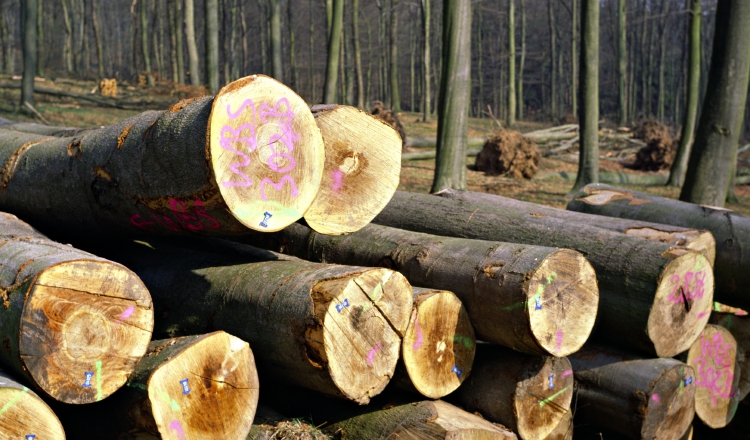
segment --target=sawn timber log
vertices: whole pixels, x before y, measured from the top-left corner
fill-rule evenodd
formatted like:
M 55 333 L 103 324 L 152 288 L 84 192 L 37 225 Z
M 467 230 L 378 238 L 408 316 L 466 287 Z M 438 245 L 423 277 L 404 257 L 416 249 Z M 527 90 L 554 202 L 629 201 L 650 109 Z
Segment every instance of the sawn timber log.
M 228 84 L 216 96 L 182 101 L 166 111 L 148 111 L 115 124 L 69 137 L 54 137 L 0 129 L 0 208 L 23 217 L 54 238 L 70 233 L 107 235 L 136 233 L 227 235 L 247 233 L 247 228 L 263 231 L 276 231 L 301 218 L 318 193 L 324 162 L 323 141 L 310 110 L 301 98 L 283 84 L 263 75 L 253 75 Z
M 600 297 L 597 337 L 663 357 L 673 356 L 689 348 L 709 319 L 714 287 L 712 268 L 704 256 L 698 252 L 626 235 L 601 228 L 569 226 L 565 221 L 556 218 L 530 216 L 518 211 L 491 209 L 484 205 L 443 198 L 431 195 L 397 191 L 388 205 L 373 221 L 378 224 L 439 235 L 511 242 L 572 249 L 581 252 L 596 270 Z
M 66 436 L 60 421 L 50 407 L 38 396 L 28 388 L 15 380 L 0 368 L 0 438 L 7 439 L 22 439 L 35 438 L 55 440 L 65 440 Z
M 221 240 L 209 240 L 201 249 L 173 246 L 157 240 L 116 247 L 108 244 L 108 256 L 125 264 L 139 274 L 155 299 L 157 321 L 154 335 L 171 337 L 223 330 L 251 344 L 260 373 L 308 388 L 363 404 L 382 390 L 392 377 L 401 350 L 401 341 L 411 315 L 413 299 L 411 286 L 401 274 L 387 269 L 319 264 Z
M 581 189 L 568 204 L 567 209 L 575 211 L 612 217 L 627 218 L 711 231 L 716 240 L 716 260 L 714 266 L 716 281 L 716 300 L 729 305 L 750 309 L 750 295 L 746 292 L 750 282 L 750 218 L 726 209 L 683 202 L 624 189 L 598 184 L 591 184 Z
M 263 247 L 291 254 L 307 260 L 331 263 L 386 267 L 399 271 L 414 285 L 454 292 L 466 308 L 478 339 L 504 345 L 523 352 L 546 355 L 564 356 L 579 349 L 588 338 L 594 324 L 599 297 L 594 270 L 580 253 L 564 249 L 437 236 L 371 224 L 356 232 L 343 236 L 325 236 L 299 224 L 295 224 L 275 234 L 260 234 L 248 238 Z
M 153 307 L 148 290 L 133 272 L 119 264 L 50 240 L 13 215 L 0 213 L 0 337 L 2 344 L 0 362 L 8 372 L 26 380 L 36 389 L 56 400 L 68 403 L 91 403 L 107 397 L 123 385 L 147 349 L 153 326 Z

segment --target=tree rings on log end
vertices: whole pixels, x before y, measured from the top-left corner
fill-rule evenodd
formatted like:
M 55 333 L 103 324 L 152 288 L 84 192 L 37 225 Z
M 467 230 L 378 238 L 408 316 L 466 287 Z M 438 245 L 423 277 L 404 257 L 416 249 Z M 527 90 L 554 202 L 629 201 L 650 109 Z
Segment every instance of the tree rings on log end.
M 557 426 L 544 440 L 572 440 L 574 430 L 573 415 L 572 411 L 567 411 Z
M 308 351 L 312 353 L 311 362 L 317 361 L 326 366 L 333 382 L 345 398 L 363 404 L 382 391 L 392 377 L 400 354 L 401 340 L 409 321 L 413 300 L 411 287 L 402 274 L 386 269 L 370 269 L 342 278 L 318 282 L 311 292 L 315 306 L 315 314 L 323 326 L 307 329 Z
M 588 261 L 578 252 L 566 249 L 559 249 L 547 257 L 538 267 L 531 276 L 526 290 L 528 298 L 526 308 L 529 318 L 531 332 L 539 346 L 553 356 L 562 357 L 578 351 L 589 337 L 597 315 L 599 296 L 595 271 Z
M 147 349 L 153 329 L 153 308 L 149 292 L 137 276 L 122 266 L 101 260 L 72 260 L 48 267 L 38 274 L 31 286 L 21 317 L 19 351 L 24 366 L 40 389 L 61 402 L 80 404 L 95 402 L 107 397 L 123 385 Z
M 190 439 L 220 439 L 245 438 L 252 425 L 259 396 L 259 385 L 253 354 L 247 342 L 223 332 L 215 332 L 204 337 L 158 367 L 148 380 L 148 393 L 152 413 L 162 438 L 179 440 Z
M 694 418 L 694 400 L 696 392 L 694 370 L 688 365 L 676 365 L 665 370 L 655 379 L 650 382 L 647 396 L 640 396 L 648 402 L 642 402 L 642 426 L 640 435 L 642 439 L 673 439 L 686 431 Z
M 680 231 L 668 231 L 660 230 L 649 227 L 633 227 L 625 230 L 625 234 L 641 238 L 664 243 L 674 246 L 683 246 L 701 253 L 705 256 L 712 267 L 714 266 L 716 251 L 716 240 L 711 232 L 693 229 L 687 229 Z
M 248 228 L 265 232 L 278 231 L 301 218 L 318 193 L 322 176 L 325 154 L 322 137 L 308 106 L 296 93 L 276 80 L 263 75 L 254 75 L 236 81 L 222 88 L 215 97 L 209 122 L 208 154 L 219 190 L 231 213 Z
M 459 387 L 471 371 L 476 350 L 476 340 L 467 312 L 458 298 L 452 292 L 441 290 L 415 289 L 415 293 L 420 292 L 415 302 L 414 312 L 405 336 L 403 340 L 402 357 L 411 382 L 420 393 L 429 398 L 438 399 L 452 392 Z
M 709 427 L 716 429 L 725 427 L 734 417 L 739 400 L 738 384 L 741 376 L 737 362 L 737 342 L 728 330 L 720 326 L 708 324 L 688 352 L 687 364 L 695 370 L 694 384 L 696 388 L 695 393 L 695 409 L 698 416 Z
M 318 233 L 333 235 L 339 235 L 356 231 L 367 225 L 386 205 L 393 195 L 398 185 L 400 177 L 402 141 L 397 132 L 387 124 L 365 112 L 351 106 L 335 106 L 316 112 L 315 121 L 320 129 L 325 146 L 325 164 L 320 190 L 304 217 L 308 225 Z
M 33 392 L 10 378 L 0 371 L 0 424 L 0 438 L 7 439 L 16 439 L 33 438 L 57 440 L 62 440 L 66 438 L 62 425 L 57 417 L 45 402 Z
M 538 369 L 527 369 L 523 377 L 517 382 L 514 397 L 514 410 L 517 417 L 517 432 L 522 439 L 542 439 L 549 435 L 560 423 L 570 410 L 574 389 L 574 377 L 571 364 L 567 358 L 543 357 L 544 361 Z
M 647 330 L 657 355 L 664 358 L 671 357 L 689 349 L 707 323 L 710 316 L 714 290 L 714 275 L 713 270 L 706 257 L 695 251 L 685 251 L 668 263 L 661 275 L 648 319 Z

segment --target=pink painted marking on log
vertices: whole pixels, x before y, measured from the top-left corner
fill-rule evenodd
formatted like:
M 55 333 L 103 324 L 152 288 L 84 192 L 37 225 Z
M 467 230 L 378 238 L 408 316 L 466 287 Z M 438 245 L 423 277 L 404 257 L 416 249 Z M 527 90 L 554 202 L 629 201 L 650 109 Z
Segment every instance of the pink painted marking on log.
M 339 192 L 342 186 L 343 173 L 342 171 L 337 169 L 332 171 L 333 183 L 332 188 L 335 192 Z
M 556 346 L 556 350 L 560 350 L 563 342 L 563 334 L 562 330 L 558 329 L 556 333 L 557 341 Z
M 377 344 L 372 348 L 368 354 L 367 359 L 367 364 L 371 366 L 373 362 L 373 358 L 376 353 L 381 349 L 381 344 Z
M 660 404 L 660 398 L 658 394 L 652 394 L 651 399 L 653 401 L 658 404 L 659 402 Z
M 415 316 L 415 330 L 417 334 L 417 338 L 415 342 L 413 344 L 413 348 L 414 350 L 418 349 L 421 345 L 423 341 L 423 334 L 421 330 L 417 316 Z
M 736 312 L 736 315 L 739 316 L 745 316 L 749 314 L 743 310 L 740 310 Z
M 175 430 L 177 433 L 178 437 L 182 440 L 186 439 L 185 438 L 183 430 L 181 423 L 177 420 L 172 420 L 169 426 L 170 430 Z
M 124 311 L 118 319 L 118 321 L 121 321 L 129 318 L 133 314 L 135 309 L 134 306 L 130 306 Z
M 698 314 L 697 319 L 700 319 L 710 313 L 711 312 L 706 311 L 704 312 L 702 312 Z
M 566 370 L 561 374 L 560 378 L 563 379 L 568 376 L 574 373 L 573 372 L 572 370 Z

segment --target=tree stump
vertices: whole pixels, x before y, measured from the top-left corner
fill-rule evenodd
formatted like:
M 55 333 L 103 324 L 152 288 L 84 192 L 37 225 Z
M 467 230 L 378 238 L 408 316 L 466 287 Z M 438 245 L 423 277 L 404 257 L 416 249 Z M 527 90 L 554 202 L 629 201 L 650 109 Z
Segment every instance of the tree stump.
M 52 398 L 67 403 L 91 403 L 107 397 L 123 385 L 145 352 L 149 342 L 153 325 L 153 307 L 149 293 L 139 278 L 131 271 L 121 265 L 49 240 L 13 215 L 0 213 L 0 298 L 5 306 L 0 306 L 0 337 L 2 341 L 0 360 L 9 372 L 24 378 L 36 388 Z
M 11 376 L 0 370 L 0 424 L 0 437 L 4 439 L 42 439 L 65 440 L 66 436 L 61 423 L 50 407 L 30 389 L 14 380 Z

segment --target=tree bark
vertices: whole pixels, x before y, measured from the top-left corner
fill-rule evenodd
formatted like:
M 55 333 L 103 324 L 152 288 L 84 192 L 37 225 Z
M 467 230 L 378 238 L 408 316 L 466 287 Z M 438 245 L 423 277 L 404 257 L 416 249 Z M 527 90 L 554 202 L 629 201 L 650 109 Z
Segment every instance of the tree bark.
M 309 67 L 310 95 L 311 96 L 310 101 L 311 104 L 316 104 L 316 86 L 314 66 L 314 38 L 315 34 L 314 27 L 314 16 L 311 11 L 309 15 L 309 33 L 310 37 L 309 50 Z M 308 0 L 308 10 L 312 11 L 313 6 L 312 0 Z
M 598 128 L 599 106 L 599 0 L 582 0 L 581 11 L 581 31 L 582 49 L 579 62 L 580 72 L 580 98 L 578 118 L 580 126 L 580 149 L 578 175 L 571 191 L 575 191 L 590 183 L 598 182 L 599 162 Z
M 716 25 L 708 84 L 689 162 L 684 185 L 680 194 L 680 200 L 722 207 L 725 201 L 730 178 L 729 174 L 736 152 L 745 109 L 750 71 L 750 28 L 746 25 L 750 20 L 750 2 L 739 0 L 721 0 L 718 4 L 716 14 Z
M 344 236 L 323 236 L 301 225 L 292 225 L 274 236 L 265 234 L 253 239 L 252 243 L 314 261 L 387 267 L 399 271 L 415 285 L 453 291 L 466 307 L 479 339 L 533 354 L 564 356 L 579 349 L 588 338 L 595 320 L 598 298 L 594 270 L 579 253 L 564 249 L 557 250 L 552 248 L 442 237 L 374 225 L 370 225 L 357 232 Z
M 353 39 L 354 47 L 355 65 L 357 84 L 357 108 L 364 110 L 365 108 L 365 93 L 362 68 L 359 32 L 359 0 L 353 0 L 352 5 L 352 21 Z
M 34 88 L 34 79 L 37 69 L 37 7 L 37 0 L 22 0 L 22 17 L 23 43 L 22 47 L 24 68 L 23 71 L 20 107 L 25 108 L 25 102 L 34 106 L 34 98 L 33 94 Z
M 508 84 L 509 88 L 508 95 L 508 104 L 506 124 L 509 128 L 515 126 L 516 106 L 516 64 L 515 59 L 516 55 L 515 44 L 515 0 L 508 0 L 508 44 L 509 54 L 508 77 Z
M 559 219 L 531 216 L 520 211 L 492 209 L 482 205 L 425 195 L 397 191 L 390 203 L 375 219 L 373 223 L 439 235 L 514 242 L 572 249 L 583 253 L 596 271 L 600 296 L 597 337 L 664 357 L 673 356 L 689 348 L 707 322 L 710 309 L 713 296 L 713 271 L 704 257 L 698 252 L 673 248 L 668 245 L 593 227 L 585 228 L 571 227 Z M 481 333 L 477 323 L 473 320 L 479 339 Z M 673 295 L 680 286 L 684 294 Z M 696 271 L 704 277 L 699 279 L 695 275 Z M 470 305 L 462 299 L 471 313 Z
M 323 140 L 306 103 L 292 91 L 271 78 L 257 75 L 230 84 L 215 98 L 208 97 L 180 102 L 165 112 L 150 111 L 77 137 L 53 138 L 0 129 L 0 164 L 5 164 L 0 174 L 0 208 L 16 212 L 45 229 L 62 235 L 75 233 L 107 235 L 115 234 L 136 235 L 147 233 L 229 235 L 247 233 L 247 228 L 265 231 L 278 230 L 299 219 L 317 195 L 324 165 Z M 288 136 L 276 132 L 287 126 L 296 129 Z M 277 128 L 269 130 L 263 120 Z M 42 183 L 38 178 L 40 174 L 47 176 Z
M 666 32 L 669 20 L 669 0 L 663 0 L 662 2 L 661 17 L 661 28 L 660 37 L 661 43 L 659 59 L 659 78 L 657 106 L 657 119 L 664 124 L 665 120 L 664 108 L 665 104 L 665 89 L 666 85 L 665 78 L 665 62 L 667 46 Z
M 381 392 L 392 376 L 399 356 L 401 339 L 407 327 L 412 307 L 412 291 L 406 279 L 398 273 L 385 269 L 316 264 L 232 243 L 210 242 L 201 250 L 182 248 L 151 240 L 151 247 L 139 244 L 110 250 L 113 256 L 135 270 L 150 289 L 157 305 L 156 313 L 163 317 L 155 330 L 155 334 L 173 336 L 193 334 L 222 329 L 252 344 L 261 377 L 270 377 L 363 404 Z
M 702 9 L 700 0 L 688 0 L 691 17 L 690 21 L 689 52 L 686 106 L 677 153 L 672 165 L 668 185 L 680 188 L 683 184 L 694 136 L 700 90 L 701 34 Z
M 97 70 L 99 79 L 104 78 L 104 68 L 103 49 L 103 45 L 102 41 L 101 34 L 98 22 L 98 11 L 97 6 L 98 0 L 92 0 L 92 6 L 91 17 L 94 34 L 97 53 Z
M 175 21 L 175 34 L 176 56 L 178 78 L 177 82 L 180 84 L 185 84 L 185 67 L 184 60 L 183 37 L 183 27 L 185 14 L 183 11 L 183 6 L 184 0 L 176 0 L 174 5 Z
M 153 75 L 152 75 L 150 54 L 149 53 L 148 32 L 147 5 L 147 0 L 140 0 L 140 27 L 141 39 L 142 53 L 144 61 L 148 86 L 151 87 L 155 86 Z
M 559 117 L 557 103 L 558 103 L 557 82 L 556 74 L 557 74 L 557 54 L 556 34 L 554 10 L 552 4 L 552 0 L 547 0 L 548 12 L 549 36 L 549 57 L 550 67 L 549 74 L 550 96 L 550 108 L 552 120 L 556 120 Z
M 205 33 L 204 37 L 205 43 L 206 69 L 207 85 L 210 93 L 215 94 L 219 91 L 219 31 L 218 8 L 218 0 L 204 0 L 205 12 L 204 18 L 205 22 Z
M 695 410 L 698 417 L 708 426 L 715 429 L 722 428 L 729 424 L 733 418 L 740 400 L 738 389 L 739 381 L 741 376 L 740 366 L 737 361 L 738 345 L 730 331 L 723 327 L 709 324 L 705 328 L 698 339 L 694 342 L 688 353 L 686 363 L 694 368 L 695 374 Z
M 523 439 L 542 439 L 548 436 L 557 426 L 570 409 L 574 390 L 574 380 L 570 362 L 565 358 L 544 357 L 521 354 L 499 347 L 481 343 L 478 348 L 473 371 L 463 386 L 458 389 L 455 395 L 455 401 L 470 411 L 479 411 L 487 420 L 507 426 Z
M 436 167 L 431 192 L 437 192 L 447 188 L 466 189 L 465 151 L 468 128 L 468 114 L 470 106 L 471 28 L 472 8 L 469 0 L 443 0 L 443 56 L 439 98 Z
M 212 439 L 245 438 L 250 430 L 258 401 L 259 384 L 253 354 L 247 342 L 221 331 L 208 334 L 152 341 L 146 354 L 129 379 L 127 385 L 104 401 L 83 407 L 55 405 L 54 409 L 60 416 L 70 438 L 116 439 L 128 435 L 141 438 L 182 439 Z
M 626 4 L 625 0 L 618 0 L 618 54 L 618 93 L 619 115 L 619 126 L 625 126 L 627 122 L 627 97 L 626 86 L 627 64 L 627 42 L 626 9 Z
M 281 11 L 280 0 L 270 0 L 270 18 L 269 22 L 270 28 L 270 35 L 272 66 L 272 72 L 271 76 L 280 81 L 283 81 L 282 49 L 281 28 Z
M 694 417 L 695 375 L 692 367 L 673 359 L 653 359 L 618 361 L 616 356 L 604 352 L 605 356 L 587 357 L 574 355 L 569 358 L 573 367 L 577 388 L 576 394 L 577 406 L 575 417 L 577 424 L 589 424 L 614 431 L 633 439 L 667 439 L 678 438 L 687 430 Z
M 464 191 L 445 190 L 437 195 L 449 199 L 460 200 L 498 210 L 512 210 L 536 217 L 548 217 L 561 220 L 570 225 L 578 224 L 582 227 L 594 227 L 610 230 L 632 236 L 667 244 L 671 246 L 681 246 L 694 250 L 703 254 L 711 265 L 714 266 L 716 251 L 716 242 L 712 234 L 708 231 L 636 220 L 615 218 L 575 212 L 522 201 L 492 194 Z
M 423 111 L 422 122 L 430 122 L 431 118 L 431 85 L 430 68 L 431 64 L 430 57 L 431 53 L 430 36 L 430 0 L 420 0 L 424 48 L 423 57 L 424 60 L 423 71 L 424 76 L 423 81 Z
M 153 325 L 153 309 L 149 292 L 134 273 L 120 265 L 48 239 L 13 215 L 0 213 L 0 265 L 0 297 L 5 305 L 0 310 L 0 332 L 4 348 L 0 353 L 0 359 L 9 372 L 23 378 L 47 396 L 62 402 L 82 404 L 98 401 L 110 395 L 124 384 L 147 348 Z
M 750 310 L 750 299 L 744 287 L 750 284 L 750 256 L 743 250 L 750 248 L 750 221 L 747 217 L 722 209 L 688 203 L 602 185 L 592 185 L 577 193 L 566 208 L 570 210 L 608 216 L 656 222 L 691 228 L 708 230 L 714 235 L 716 242 L 716 260 L 714 266 L 716 285 L 716 301 Z
M 43 55 L 45 54 L 44 43 L 44 31 L 43 24 L 44 26 L 43 11 L 43 2 L 39 1 L 36 1 L 37 7 L 36 21 L 35 25 L 36 27 L 36 52 L 37 66 L 36 75 L 40 77 L 44 77 L 44 70 Z
M 402 342 L 401 357 L 410 383 L 416 391 L 429 398 L 438 399 L 455 391 L 471 373 L 476 349 L 476 341 L 474 331 L 467 311 L 455 294 L 449 291 L 413 287 L 414 309 Z
M 336 93 L 338 73 L 340 58 L 341 34 L 343 22 L 343 14 L 344 0 L 332 0 L 333 3 L 332 8 L 331 23 L 329 24 L 328 47 L 328 60 L 326 66 L 326 76 L 323 99 L 324 103 L 336 103 Z
M 2 370 L 0 370 L 0 413 L 3 417 L 3 422 L 0 426 L 0 434 L 2 438 L 15 439 L 39 437 L 41 439 L 65 440 L 66 436 L 61 423 L 50 407 L 35 393 L 17 381 Z
M 338 235 L 356 231 L 368 224 L 386 205 L 394 193 L 399 183 L 402 142 L 400 136 L 392 127 L 364 111 L 348 106 L 314 106 L 312 110 L 324 141 L 326 151 L 324 169 L 319 191 L 303 216 L 310 227 L 320 233 Z
M 520 12 L 521 14 L 521 55 L 519 68 L 518 72 L 517 103 L 518 108 L 517 119 L 522 121 L 524 118 L 524 97 L 523 78 L 525 65 L 526 51 L 526 21 L 525 4 L 526 0 L 520 0 L 521 8 Z M 572 0 L 574 5 L 577 0 Z
M 185 15 L 184 19 L 185 27 L 185 36 L 188 52 L 188 72 L 190 79 L 190 84 L 197 87 L 201 85 L 199 57 L 197 47 L 195 34 L 194 15 L 194 0 L 184 0 L 184 9 Z
M 65 40 L 63 48 L 63 54 L 66 70 L 68 74 L 72 74 L 74 72 L 73 63 L 72 30 L 70 15 L 68 4 L 69 0 L 61 0 L 65 30 Z M 12 68 L 7 68 L 8 72 L 12 74 Z M 12 54 L 9 59 L 13 60 Z M 7 49 L 11 49 L 9 45 Z
M 398 65 L 398 0 L 391 0 L 390 11 L 390 41 L 389 64 L 389 75 L 390 87 L 392 110 L 395 112 L 401 112 L 401 104 L 399 88 Z

